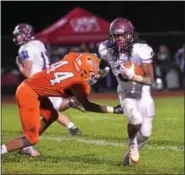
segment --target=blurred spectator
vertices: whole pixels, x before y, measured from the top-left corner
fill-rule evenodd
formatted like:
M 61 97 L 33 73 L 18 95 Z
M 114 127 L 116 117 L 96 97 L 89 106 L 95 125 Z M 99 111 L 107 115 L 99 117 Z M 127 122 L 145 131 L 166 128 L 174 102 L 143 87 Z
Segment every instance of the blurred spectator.
M 80 48 L 80 52 L 89 52 L 89 48 L 88 48 L 87 44 L 81 44 Z
M 163 62 L 166 61 L 170 60 L 170 53 L 169 48 L 165 45 L 160 45 L 159 48 L 159 50 L 157 54 L 157 61 L 161 63 L 165 63 Z
M 179 67 L 181 72 L 184 72 L 184 55 L 185 57 L 184 52 L 185 44 L 183 44 L 183 47 L 178 49 L 175 55 L 175 59 L 177 64 L 178 64 Z
M 64 57 L 69 51 L 69 48 L 66 46 L 60 46 L 58 49 L 58 50 L 60 57 Z
M 172 62 L 170 61 L 171 57 L 170 59 L 170 53 L 169 48 L 165 45 L 160 45 L 159 47 L 159 51 L 157 52 L 156 59 L 156 69 L 158 70 L 157 77 L 162 79 L 163 85 L 163 89 L 167 89 L 167 84 L 166 75 L 169 70 L 171 67 Z
M 90 43 L 89 46 L 89 52 L 92 53 L 96 53 L 97 54 L 98 53 L 98 49 L 95 43 Z
M 69 50 L 67 46 L 53 46 L 51 47 L 51 51 L 50 64 L 51 64 L 56 62 L 60 59 L 66 54 L 67 54 Z
M 51 54 L 50 59 L 50 64 L 51 64 L 59 60 L 60 58 L 60 54 L 57 46 L 52 46 L 51 48 L 51 52 L 50 56 Z
M 10 67 L 6 67 L 1 70 L 1 93 L 2 91 L 1 95 L 3 96 L 4 95 L 15 93 L 17 87 L 20 83 L 22 81 L 21 78 L 20 74 L 18 70 Z
M 184 78 L 183 80 L 184 76 L 184 61 L 185 57 L 184 59 L 185 55 L 184 52 L 185 48 L 185 44 L 183 44 L 183 47 L 178 49 L 175 55 L 175 59 L 176 63 L 178 66 L 178 68 L 180 72 L 180 76 L 181 88 L 183 88 L 183 84 Z
M 78 45 L 74 45 L 70 47 L 69 51 L 72 52 L 80 52 L 81 50 L 80 46 Z

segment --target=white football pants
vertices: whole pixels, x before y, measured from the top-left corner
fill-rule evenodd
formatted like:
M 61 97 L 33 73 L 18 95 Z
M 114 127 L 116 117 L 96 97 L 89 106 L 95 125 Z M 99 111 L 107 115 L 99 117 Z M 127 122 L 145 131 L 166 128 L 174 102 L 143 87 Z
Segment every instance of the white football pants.
M 143 135 L 141 136 L 147 137 L 151 136 L 152 132 L 152 123 L 155 113 L 155 106 L 153 98 L 151 96 L 150 91 L 144 91 L 141 93 L 132 93 L 121 91 L 123 92 L 119 93 L 119 97 L 120 103 L 125 115 L 128 119 L 129 123 L 133 125 L 139 124 L 143 124 L 141 126 L 140 133 Z

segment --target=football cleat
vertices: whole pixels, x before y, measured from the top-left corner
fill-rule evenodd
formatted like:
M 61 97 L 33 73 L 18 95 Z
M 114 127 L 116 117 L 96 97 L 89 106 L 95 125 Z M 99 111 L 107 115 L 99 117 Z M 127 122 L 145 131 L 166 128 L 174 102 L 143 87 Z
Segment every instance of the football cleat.
M 132 163 L 129 157 L 129 151 L 128 151 L 124 154 L 123 159 L 122 166 L 128 166 Z
M 130 145 L 129 147 L 129 151 L 128 156 L 129 154 L 129 158 L 134 164 L 135 162 L 135 164 L 139 162 L 139 156 L 140 158 L 139 153 L 138 146 L 136 145 Z
M 81 132 L 78 127 L 75 126 L 71 128 L 70 127 L 69 131 L 71 135 L 81 135 Z
M 26 147 L 18 151 L 19 154 L 23 154 L 28 155 L 32 157 L 39 157 L 40 156 L 40 152 L 36 150 L 33 146 L 28 146 L 30 147 Z

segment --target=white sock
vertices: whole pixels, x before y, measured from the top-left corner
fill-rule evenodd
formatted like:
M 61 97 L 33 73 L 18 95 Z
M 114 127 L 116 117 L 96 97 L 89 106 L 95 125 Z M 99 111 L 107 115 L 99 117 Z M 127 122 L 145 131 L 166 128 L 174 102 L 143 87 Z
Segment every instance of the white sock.
M 1 145 L 1 154 L 4 154 L 8 152 L 6 145 L 4 144 L 5 145 Z
M 74 127 L 75 126 L 74 123 L 70 122 L 67 126 L 68 129 L 70 129 Z

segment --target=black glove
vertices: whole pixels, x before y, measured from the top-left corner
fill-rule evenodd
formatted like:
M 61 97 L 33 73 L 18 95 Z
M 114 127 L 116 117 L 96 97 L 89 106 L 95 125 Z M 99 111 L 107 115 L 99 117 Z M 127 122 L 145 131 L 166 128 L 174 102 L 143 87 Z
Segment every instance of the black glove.
M 118 105 L 112 108 L 114 108 L 114 114 L 123 114 L 124 113 L 121 107 L 121 105 Z

